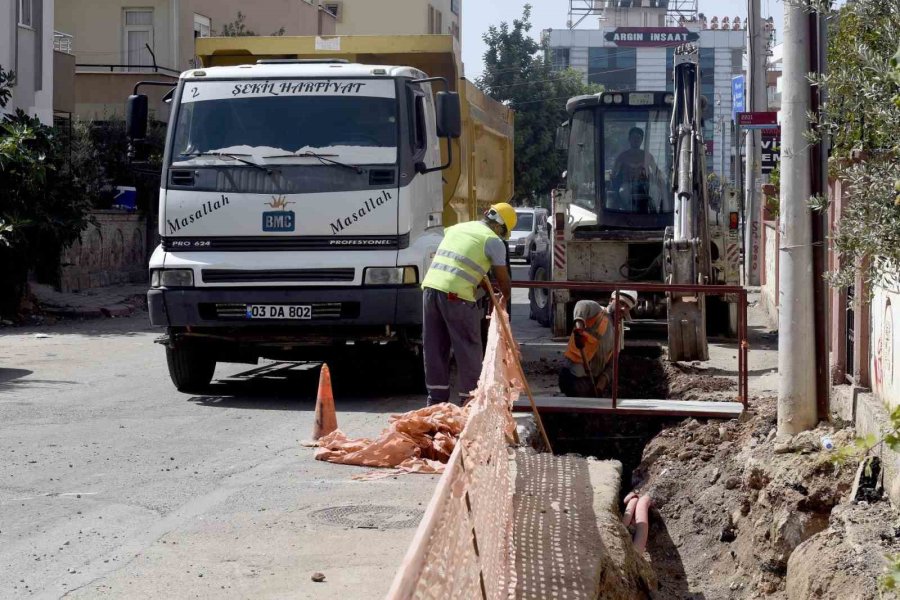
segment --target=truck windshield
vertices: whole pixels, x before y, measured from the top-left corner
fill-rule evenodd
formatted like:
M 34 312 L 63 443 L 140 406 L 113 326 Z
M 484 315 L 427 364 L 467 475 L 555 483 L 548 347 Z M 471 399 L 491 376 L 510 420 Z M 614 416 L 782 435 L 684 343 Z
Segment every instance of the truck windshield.
M 301 161 L 317 163 L 316 154 L 355 164 L 394 164 L 397 159 L 398 121 L 394 82 L 389 80 L 268 80 L 264 81 L 230 81 L 186 82 L 175 126 L 172 159 L 175 163 L 209 158 L 210 154 L 238 153 L 252 157 L 255 162 L 292 164 Z
M 598 225 L 646 228 L 664 227 L 674 209 L 671 187 L 671 146 L 669 142 L 669 125 L 670 113 L 667 107 L 631 107 L 603 108 L 579 110 L 572 118 L 569 157 L 569 188 L 573 191 L 576 203 L 598 214 Z

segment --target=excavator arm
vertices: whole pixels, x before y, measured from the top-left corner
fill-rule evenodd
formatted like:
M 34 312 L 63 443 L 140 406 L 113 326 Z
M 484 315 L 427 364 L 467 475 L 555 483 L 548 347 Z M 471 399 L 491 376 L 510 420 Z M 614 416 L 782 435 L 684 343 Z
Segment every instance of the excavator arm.
M 674 54 L 674 95 L 670 135 L 674 154 L 673 163 L 674 224 L 666 229 L 664 239 L 665 277 L 668 284 L 710 284 L 711 266 L 705 159 L 705 147 L 702 135 L 702 113 L 704 100 L 700 92 L 699 51 L 693 44 L 677 47 Z M 668 293 L 668 321 L 669 357 L 671 361 L 694 360 L 708 360 L 708 347 L 706 333 L 706 304 L 704 295 L 696 293 Z

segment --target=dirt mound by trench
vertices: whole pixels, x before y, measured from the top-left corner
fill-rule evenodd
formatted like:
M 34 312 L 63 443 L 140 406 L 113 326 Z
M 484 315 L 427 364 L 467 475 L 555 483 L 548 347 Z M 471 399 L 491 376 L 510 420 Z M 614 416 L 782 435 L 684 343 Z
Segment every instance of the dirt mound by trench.
M 847 502 L 857 465 L 834 463 L 833 454 L 821 449 L 821 437 L 830 436 L 836 445 L 852 443 L 854 431 L 824 425 L 779 444 L 775 440 L 775 401 L 769 399 L 753 401 L 754 413 L 739 421 L 703 423 L 690 419 L 662 430 L 645 448 L 633 478 L 642 493 L 650 494 L 654 502 L 648 553 L 660 583 L 657 597 L 667 599 L 785 598 L 795 600 L 815 598 L 848 600 L 878 598 L 877 581 L 885 563 L 884 556 L 900 551 L 900 529 L 896 528 L 897 515 L 884 500 L 873 504 Z

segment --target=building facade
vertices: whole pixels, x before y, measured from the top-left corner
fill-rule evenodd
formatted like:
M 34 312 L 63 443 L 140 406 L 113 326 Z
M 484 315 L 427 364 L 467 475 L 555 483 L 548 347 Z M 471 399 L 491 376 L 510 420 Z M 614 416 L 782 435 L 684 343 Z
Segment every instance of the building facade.
M 322 5 L 337 17 L 336 34 L 343 35 L 450 34 L 460 41 L 462 17 L 462 0 L 322 0 Z
M 121 115 L 123 105 L 134 84 L 152 74 L 154 79 L 175 80 L 180 72 L 198 66 L 194 51 L 194 38 L 220 35 L 226 25 L 236 25 L 240 11 L 244 30 L 260 35 L 330 35 L 335 33 L 335 18 L 320 6 L 319 0 L 260 0 L 251 4 L 237 0 L 57 0 L 55 23 L 57 29 L 73 34 L 77 68 L 75 85 L 76 113 L 81 117 L 101 120 Z M 168 108 L 162 103 L 160 90 L 149 90 L 155 118 L 166 121 Z
M 593 29 L 548 30 L 544 33 L 555 69 L 571 68 L 582 73 L 585 82 L 603 85 L 607 91 L 658 91 L 671 90 L 673 85 L 673 59 L 675 46 L 694 42 L 700 49 L 701 91 L 708 101 L 704 116 L 704 136 L 707 147 L 707 168 L 731 181 L 733 168 L 731 80 L 733 76 L 741 74 L 747 34 L 739 18 L 707 18 L 701 14 L 689 15 L 674 22 L 665 2 L 634 1 L 625 3 L 610 3 L 613 7 L 596 9 L 600 27 Z M 581 25 L 590 24 L 585 18 Z
M 11 112 L 20 109 L 39 118 L 46 124 L 52 124 L 54 111 L 54 25 L 54 0 L 0 0 L 0 66 L 5 71 L 13 71 L 16 75 L 11 100 L 4 111 Z

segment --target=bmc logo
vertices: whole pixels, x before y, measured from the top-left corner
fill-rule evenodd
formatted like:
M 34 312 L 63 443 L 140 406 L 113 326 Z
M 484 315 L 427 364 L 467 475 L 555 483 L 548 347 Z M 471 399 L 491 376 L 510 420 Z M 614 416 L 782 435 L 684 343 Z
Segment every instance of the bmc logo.
M 262 212 L 262 230 L 265 232 L 293 232 L 295 229 L 295 213 L 292 211 L 280 211 Z

